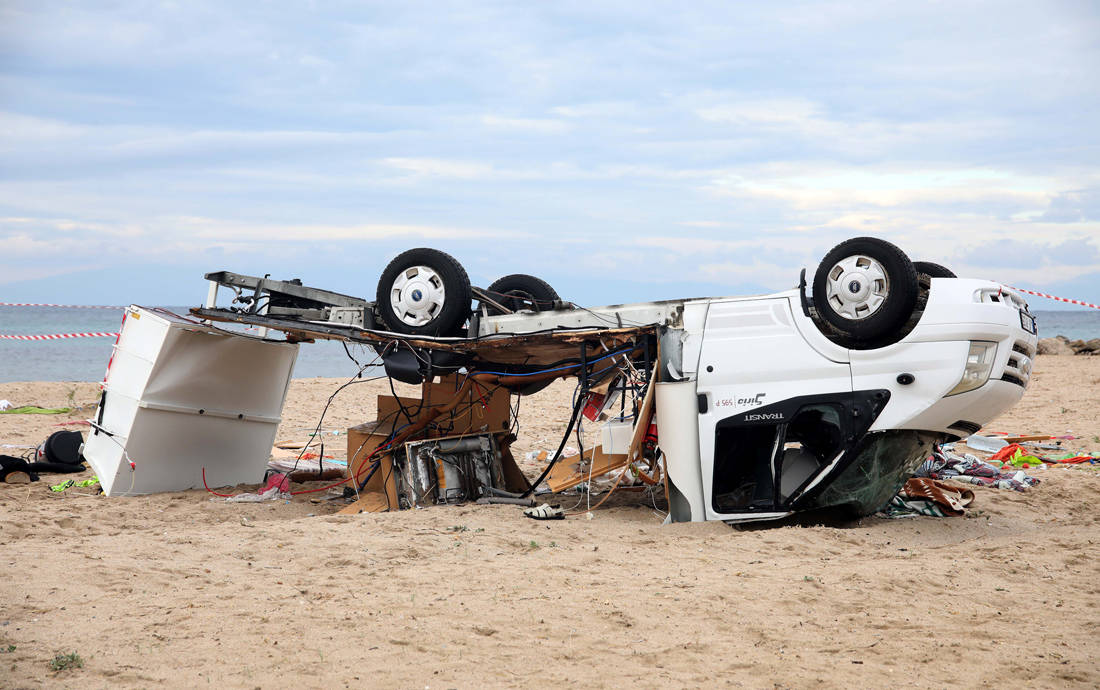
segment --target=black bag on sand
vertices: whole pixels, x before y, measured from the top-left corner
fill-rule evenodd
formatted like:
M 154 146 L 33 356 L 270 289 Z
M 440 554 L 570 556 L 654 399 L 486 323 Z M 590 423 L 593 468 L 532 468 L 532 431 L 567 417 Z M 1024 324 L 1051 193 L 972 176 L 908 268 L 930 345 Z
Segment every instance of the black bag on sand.
M 57 431 L 50 435 L 42 445 L 40 457 L 44 457 L 46 463 L 68 465 L 83 465 L 84 460 L 80 451 L 84 439 L 80 431 Z M 69 472 L 74 470 L 43 470 L 52 471 Z M 44 463 L 35 463 L 40 465 Z
M 78 473 L 84 471 L 85 467 L 81 464 L 42 462 L 30 463 L 23 459 L 5 455 L 0 455 L 0 482 L 7 483 L 22 483 L 39 480 L 38 473 Z
M 22 483 L 39 480 L 38 473 L 77 473 L 85 471 L 84 460 L 80 453 L 83 437 L 79 431 L 59 431 L 52 434 L 42 443 L 34 454 L 40 460 L 36 462 L 29 462 L 24 459 L 0 454 L 0 482 L 9 483 Z
M 0 482 L 7 483 L 25 483 L 29 481 L 38 481 L 39 477 L 34 471 L 30 464 L 23 459 L 5 455 L 0 455 Z

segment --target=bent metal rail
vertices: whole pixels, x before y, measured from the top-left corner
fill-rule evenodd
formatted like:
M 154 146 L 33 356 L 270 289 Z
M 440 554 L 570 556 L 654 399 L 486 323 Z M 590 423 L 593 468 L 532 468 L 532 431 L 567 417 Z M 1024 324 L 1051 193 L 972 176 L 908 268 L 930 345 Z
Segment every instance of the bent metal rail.
M 588 327 L 572 329 L 557 329 L 543 332 L 516 334 L 497 334 L 475 338 L 417 336 L 345 326 L 335 326 L 256 314 L 244 314 L 217 309 L 191 308 L 190 314 L 211 321 L 252 325 L 283 331 L 291 341 L 308 342 L 318 339 L 335 340 L 370 345 L 384 345 L 398 341 L 420 348 L 468 354 L 486 362 L 526 364 L 536 365 L 576 356 L 579 345 L 588 345 L 593 354 L 604 352 L 603 347 L 616 347 L 644 335 L 655 334 L 659 327 L 655 325 L 616 328 L 604 327 Z

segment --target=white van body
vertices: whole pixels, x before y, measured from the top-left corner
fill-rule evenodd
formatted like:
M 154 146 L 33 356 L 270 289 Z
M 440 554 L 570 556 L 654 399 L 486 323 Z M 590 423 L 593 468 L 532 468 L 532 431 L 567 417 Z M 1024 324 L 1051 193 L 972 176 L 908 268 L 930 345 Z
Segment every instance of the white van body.
M 487 317 L 480 322 L 480 335 L 532 332 L 550 328 L 662 323 L 661 382 L 657 384 L 656 405 L 660 444 L 669 476 L 672 520 L 679 521 L 723 520 L 730 522 L 777 519 L 802 509 L 847 507 L 864 514 L 885 503 L 939 441 L 967 436 L 1019 401 L 1028 385 L 1038 338 L 1025 301 L 1009 288 L 984 280 L 933 278 L 919 319 L 910 332 L 893 344 L 873 349 L 850 349 L 833 342 L 804 310 L 800 289 L 756 297 L 714 298 Z M 974 346 L 982 352 L 986 369 L 971 390 L 958 391 Z

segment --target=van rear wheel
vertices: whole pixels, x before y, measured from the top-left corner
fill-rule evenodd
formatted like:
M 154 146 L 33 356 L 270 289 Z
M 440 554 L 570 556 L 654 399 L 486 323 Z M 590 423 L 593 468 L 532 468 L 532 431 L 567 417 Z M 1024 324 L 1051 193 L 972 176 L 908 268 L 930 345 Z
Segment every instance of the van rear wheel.
M 933 262 L 917 261 L 913 263 L 915 269 L 918 273 L 922 273 L 932 278 L 957 278 L 956 274 L 945 266 Z
M 523 274 L 511 274 L 495 281 L 485 290 L 492 299 L 513 312 L 521 310 L 542 311 L 553 310 L 556 302 L 560 301 L 560 297 L 548 283 L 534 276 Z M 499 315 L 500 310 L 489 304 L 485 304 L 488 315 Z

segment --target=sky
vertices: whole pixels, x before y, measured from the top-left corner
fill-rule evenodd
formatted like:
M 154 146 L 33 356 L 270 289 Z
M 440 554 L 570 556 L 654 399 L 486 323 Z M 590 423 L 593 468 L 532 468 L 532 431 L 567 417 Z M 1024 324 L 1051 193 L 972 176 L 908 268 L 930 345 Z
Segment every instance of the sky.
M 386 263 L 404 249 L 430 245 L 455 255 L 479 286 L 517 271 L 543 277 L 566 299 L 589 305 L 708 295 L 754 294 L 791 288 L 832 246 L 852 236 L 877 236 L 899 245 L 913 259 L 943 263 L 958 273 L 1100 304 L 1100 6 L 1093 2 L 636 2 L 134 2 L 0 2 L 0 301 L 198 305 L 207 294 L 202 275 L 215 269 L 271 276 L 370 298 Z M 1033 309 L 1055 308 L 1058 303 L 1032 298 Z

